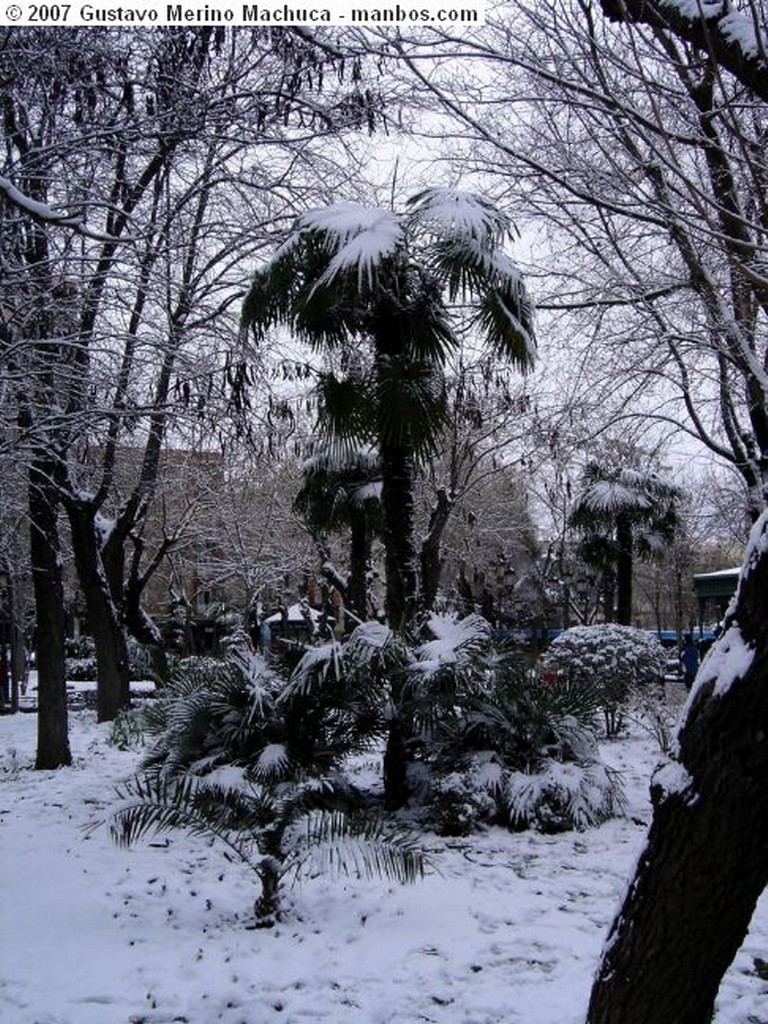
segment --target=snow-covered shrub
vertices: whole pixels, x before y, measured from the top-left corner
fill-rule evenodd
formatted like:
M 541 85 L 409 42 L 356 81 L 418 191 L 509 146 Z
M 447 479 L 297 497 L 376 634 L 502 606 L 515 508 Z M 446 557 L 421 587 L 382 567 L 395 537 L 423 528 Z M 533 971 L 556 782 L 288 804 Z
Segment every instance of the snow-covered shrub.
M 66 649 L 65 670 L 67 681 L 93 681 L 97 679 L 97 668 L 95 646 L 94 640 L 89 635 L 67 640 Z
M 234 856 L 247 865 L 259 879 L 260 893 L 254 904 L 256 927 L 271 927 L 281 915 L 281 895 L 286 877 L 299 878 L 304 869 L 367 877 L 383 877 L 403 883 L 414 882 L 424 874 L 425 859 L 409 833 L 387 826 L 377 815 L 348 813 L 338 805 L 338 792 L 332 780 L 305 776 L 286 758 L 271 759 L 271 771 L 258 776 L 231 766 L 218 769 L 203 778 L 194 775 L 166 776 L 154 774 L 138 775 L 118 789 L 119 804 L 108 821 L 110 833 L 115 842 L 128 847 L 147 835 L 181 829 L 218 840 L 230 858 Z
M 148 648 L 130 636 L 127 641 L 129 665 L 129 674 L 131 680 L 139 681 L 148 680 L 153 678 L 154 672 L 151 655 Z
M 456 771 L 443 776 L 438 776 L 431 785 L 426 820 L 438 834 L 446 836 L 466 836 L 477 830 L 480 824 L 492 821 L 496 818 L 496 801 L 491 790 L 476 783 L 469 773 Z
M 601 821 L 616 811 L 619 798 L 617 782 L 601 764 L 596 737 L 597 698 L 592 687 L 579 679 L 567 679 L 557 686 L 548 685 L 514 653 L 494 649 L 488 625 L 474 616 L 460 621 L 432 615 L 427 627 L 434 637 L 417 647 L 408 669 L 408 690 L 419 731 L 422 784 L 420 788 L 425 820 L 443 834 L 465 834 L 484 822 L 500 823 L 513 828 L 534 827 L 549 831 L 581 827 Z
M 560 686 L 565 681 L 591 687 L 603 711 L 607 736 L 617 735 L 623 723 L 623 711 L 631 695 L 638 687 L 651 685 L 662 681 L 666 657 L 663 647 L 654 636 L 632 627 L 608 623 L 589 626 L 577 626 L 565 631 L 555 639 L 542 659 L 541 668 L 546 677 L 557 676 L 552 686 Z
M 247 665 L 233 658 L 223 661 L 211 658 L 192 658 L 181 661 L 174 670 L 168 683 L 141 712 L 141 722 L 150 744 L 142 765 L 168 776 L 184 773 L 205 774 L 221 764 L 257 764 L 260 750 L 284 739 L 282 719 L 275 706 L 282 684 L 262 658 L 255 655 Z
M 66 678 L 70 681 L 93 681 L 97 679 L 97 667 L 95 641 L 89 636 L 83 636 L 76 639 L 69 639 L 67 643 L 65 666 Z M 129 672 L 130 680 L 144 680 L 152 678 L 153 672 L 151 658 L 146 647 L 129 637 L 127 641 Z
M 184 663 L 143 714 L 144 726 L 154 738 L 140 774 L 121 788 L 122 805 L 114 812 L 109 826 L 114 840 L 127 846 L 149 833 L 179 828 L 218 839 L 230 853 L 248 864 L 258 877 L 262 889 L 254 907 L 259 926 L 272 925 L 280 912 L 280 892 L 286 875 L 299 873 L 303 865 L 412 882 L 423 872 L 423 858 L 405 831 L 386 827 L 368 805 L 362 814 L 360 795 L 336 768 L 350 747 L 353 730 L 344 719 L 345 709 L 338 702 L 340 681 L 329 670 L 324 686 L 312 685 L 308 674 L 288 686 L 246 642 L 228 646 L 226 661 L 199 660 Z
M 614 815 L 621 806 L 620 790 L 606 767 L 596 759 L 582 762 L 564 762 L 548 761 L 541 765 L 535 774 L 516 772 L 510 773 L 504 782 L 503 799 L 507 806 L 510 826 L 520 829 L 532 828 L 543 833 L 555 833 L 574 828 L 580 829 L 597 824 Z

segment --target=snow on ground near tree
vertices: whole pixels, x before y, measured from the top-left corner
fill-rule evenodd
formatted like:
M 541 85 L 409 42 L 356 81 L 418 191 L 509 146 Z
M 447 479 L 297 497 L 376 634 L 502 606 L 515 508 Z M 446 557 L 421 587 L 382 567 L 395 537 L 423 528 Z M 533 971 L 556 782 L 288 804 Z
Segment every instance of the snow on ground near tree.
M 108 726 L 97 726 L 90 711 L 71 715 L 74 767 L 53 772 L 34 772 L 35 714 L 0 717 L 0 1023 L 5 1024 L 300 1024 L 330 1021 L 334 1024 L 576 1024 L 583 1020 L 593 971 L 609 924 L 641 844 L 648 815 L 647 781 L 657 758 L 652 742 L 640 736 L 616 741 L 605 748 L 606 759 L 623 773 L 629 816 L 592 830 L 553 837 L 493 830 L 464 839 L 427 838 L 436 870 L 416 886 L 400 887 L 381 881 L 310 879 L 291 891 L 289 916 L 273 930 L 248 930 L 255 883 L 243 865 L 228 862 L 219 848 L 180 833 L 125 851 L 112 845 L 104 829 L 89 833 L 83 827 L 106 812 L 113 784 L 130 773 L 138 755 L 107 746 Z M 755 958 L 768 961 L 768 903 L 761 903 L 750 934 L 722 987 L 716 1024 L 760 1024 L 768 1019 L 767 984 L 755 970 Z

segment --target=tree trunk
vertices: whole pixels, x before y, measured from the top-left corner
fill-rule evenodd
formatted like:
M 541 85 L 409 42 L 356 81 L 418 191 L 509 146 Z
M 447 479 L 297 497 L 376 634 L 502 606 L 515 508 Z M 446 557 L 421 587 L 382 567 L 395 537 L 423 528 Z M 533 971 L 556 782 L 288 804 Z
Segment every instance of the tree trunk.
M 436 500 L 431 511 L 428 531 L 422 542 L 420 558 L 421 562 L 421 604 L 424 609 L 429 610 L 433 607 L 439 588 L 442 567 L 441 552 L 441 540 L 451 512 L 452 503 L 443 487 L 437 491 Z
M 79 580 L 86 606 L 89 628 L 95 643 L 97 667 L 97 718 L 99 722 L 112 721 L 123 708 L 129 707 L 130 699 L 128 652 L 122 613 L 113 594 L 103 561 L 95 523 L 89 509 L 72 504 L 68 508 L 73 547 Z
M 367 513 L 364 508 L 350 510 L 351 539 L 350 554 L 350 572 L 347 590 L 347 597 L 351 610 L 362 620 L 367 619 L 367 576 L 371 551 L 370 532 Z
M 30 555 L 37 616 L 36 644 L 38 685 L 38 736 L 36 769 L 53 769 L 71 764 L 72 758 L 68 738 L 68 721 L 65 670 L 65 614 L 57 520 L 54 465 L 43 455 L 33 460 L 29 473 Z
M 768 686 L 768 514 L 764 514 L 753 530 L 734 610 L 727 616 L 722 635 L 700 669 L 691 703 L 679 735 L 679 758 L 657 772 L 651 788 L 654 811 L 648 838 L 623 906 L 611 930 L 591 998 L 587 1024 L 709 1024 L 720 981 L 744 939 L 756 902 L 768 882 Z
M 11 707 L 14 712 L 18 711 L 19 705 L 20 692 L 26 690 L 27 674 L 27 664 L 24 632 L 22 623 L 23 619 L 19 594 L 19 589 L 9 575 L 9 606 L 11 610 L 10 635 L 10 667 Z
M 381 443 L 383 532 L 385 553 L 386 587 L 385 609 L 389 625 L 395 631 L 402 629 L 412 620 L 417 608 L 417 559 L 414 538 L 413 456 L 407 446 Z
M 417 576 L 414 537 L 413 462 L 411 452 L 403 446 L 388 445 L 382 443 L 380 447 L 382 468 L 382 506 L 384 529 L 386 580 L 385 610 L 389 625 L 394 631 L 403 630 L 413 619 L 417 609 Z M 407 803 L 408 793 L 407 779 L 409 730 L 402 706 L 402 682 L 395 675 L 390 682 L 393 711 L 384 759 L 384 778 L 385 800 L 388 809 L 396 809 Z
M 617 545 L 616 578 L 617 604 L 616 620 L 619 625 L 631 625 L 632 619 L 633 567 L 633 547 L 632 524 L 627 514 L 619 513 L 616 519 L 616 537 Z

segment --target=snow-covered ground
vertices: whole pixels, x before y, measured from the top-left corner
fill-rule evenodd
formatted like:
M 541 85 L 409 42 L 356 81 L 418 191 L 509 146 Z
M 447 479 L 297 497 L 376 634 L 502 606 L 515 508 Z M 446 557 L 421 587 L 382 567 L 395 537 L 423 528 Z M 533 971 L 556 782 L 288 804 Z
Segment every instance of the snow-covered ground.
M 107 812 L 113 784 L 132 772 L 138 753 L 117 751 L 106 743 L 109 728 L 95 725 L 93 711 L 79 711 L 70 716 L 74 767 L 53 772 L 34 772 L 35 714 L 0 717 L 0 1024 L 292 1024 L 324 1022 L 331 1024 L 576 1024 L 583 1020 L 592 976 L 607 929 L 638 850 L 648 817 L 647 784 L 657 756 L 651 740 L 638 735 L 606 746 L 606 758 L 622 772 L 628 801 L 628 816 L 587 832 L 550 836 L 492 830 L 460 841 L 428 837 L 434 869 L 414 887 L 317 876 L 291 891 L 288 917 L 273 930 L 248 930 L 255 884 L 244 865 L 229 862 L 218 847 L 180 833 L 125 851 L 112 845 L 104 828 L 90 832 L 84 827 Z M 755 958 L 768 961 L 768 901 L 759 906 L 749 938 L 723 984 L 716 1024 L 762 1024 L 768 1020 L 768 985 L 755 970 Z

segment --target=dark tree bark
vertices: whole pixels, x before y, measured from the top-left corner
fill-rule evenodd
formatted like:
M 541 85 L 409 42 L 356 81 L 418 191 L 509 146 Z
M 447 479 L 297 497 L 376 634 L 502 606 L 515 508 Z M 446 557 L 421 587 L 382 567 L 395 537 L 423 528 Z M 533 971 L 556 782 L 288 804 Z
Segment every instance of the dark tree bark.
M 57 495 L 54 481 L 55 465 L 43 454 L 33 460 L 29 472 L 30 556 L 37 615 L 36 647 L 38 682 L 38 735 L 36 769 L 52 769 L 70 765 L 72 760 L 68 737 L 68 722 L 65 668 L 65 614 L 57 520 Z
M 421 605 L 427 611 L 433 607 L 439 587 L 442 567 L 441 552 L 441 540 L 451 512 L 452 504 L 445 489 L 441 487 L 437 492 L 435 503 L 431 511 L 428 531 L 422 542 L 420 555 L 421 567 Z
M 619 513 L 616 518 L 616 597 L 617 601 L 616 620 L 620 625 L 632 625 L 633 564 L 633 535 L 631 519 L 627 514 Z
M 417 609 L 417 555 L 414 540 L 413 456 L 407 446 L 381 443 L 382 480 L 382 503 L 386 577 L 385 610 L 390 627 L 395 630 L 403 629 L 412 619 Z
M 396 631 L 403 630 L 413 619 L 417 609 L 417 557 L 414 539 L 413 457 L 405 446 L 382 444 L 380 448 L 382 471 L 382 505 L 386 576 L 385 610 L 389 626 Z M 403 693 L 401 680 L 395 675 L 390 682 L 393 716 L 390 723 L 384 760 L 384 780 L 385 802 L 388 809 L 396 809 L 404 805 L 408 798 L 407 770 L 409 757 L 407 741 L 410 731 L 402 705 Z
M 734 608 L 725 620 L 723 633 L 700 670 L 690 708 L 679 734 L 679 759 L 656 774 L 652 785 L 653 819 L 645 846 L 620 913 L 614 922 L 591 997 L 587 1024 L 709 1024 L 721 979 L 742 943 L 757 901 L 768 882 L 768 565 L 768 513 L 755 526 Z
M 350 571 L 347 589 L 347 598 L 350 609 L 361 619 L 365 620 L 367 616 L 367 576 L 371 551 L 371 543 L 368 516 L 364 507 L 350 509 L 350 527 L 351 531 L 350 554 Z
M 108 572 L 103 562 L 101 549 L 93 525 L 93 516 L 89 508 L 79 509 L 72 503 L 68 505 L 73 548 L 79 581 L 87 607 L 89 628 L 93 637 L 97 653 L 97 718 L 99 722 L 112 721 L 121 710 L 129 706 L 130 696 L 128 653 L 123 616 L 119 603 L 122 599 L 122 573 L 119 580 L 121 592 L 117 595 L 113 594 Z

